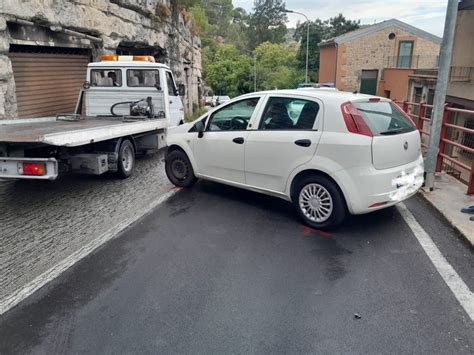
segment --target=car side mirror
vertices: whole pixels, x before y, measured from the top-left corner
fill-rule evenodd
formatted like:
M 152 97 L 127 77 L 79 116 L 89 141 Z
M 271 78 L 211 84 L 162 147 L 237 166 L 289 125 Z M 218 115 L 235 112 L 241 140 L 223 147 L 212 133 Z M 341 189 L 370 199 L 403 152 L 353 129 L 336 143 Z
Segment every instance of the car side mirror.
M 201 121 L 196 122 L 195 127 L 195 129 L 198 133 L 198 138 L 202 138 L 204 135 L 205 128 L 205 124 L 204 124 L 203 120 L 199 120 Z
M 185 96 L 186 91 L 185 90 L 185 85 L 183 84 L 179 84 L 178 87 L 178 92 L 179 96 Z

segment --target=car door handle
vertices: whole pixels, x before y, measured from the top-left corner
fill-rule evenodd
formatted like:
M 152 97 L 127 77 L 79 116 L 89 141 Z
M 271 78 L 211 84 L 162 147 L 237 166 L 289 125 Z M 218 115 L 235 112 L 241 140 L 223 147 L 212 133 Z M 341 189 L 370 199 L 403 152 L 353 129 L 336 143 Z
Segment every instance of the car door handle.
M 232 141 L 235 143 L 239 144 L 243 144 L 244 142 L 244 138 L 242 137 L 236 137 L 238 138 L 234 138 Z
M 307 139 L 299 139 L 301 140 L 296 140 L 294 143 L 299 146 L 305 147 L 309 147 L 311 144 L 311 140 Z

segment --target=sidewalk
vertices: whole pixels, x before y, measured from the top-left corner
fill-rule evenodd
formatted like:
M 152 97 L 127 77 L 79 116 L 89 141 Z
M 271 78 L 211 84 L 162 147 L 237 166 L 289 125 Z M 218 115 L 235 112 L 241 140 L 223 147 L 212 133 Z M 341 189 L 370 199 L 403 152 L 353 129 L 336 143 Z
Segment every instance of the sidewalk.
M 464 237 L 474 247 L 474 221 L 470 221 L 469 219 L 471 215 L 460 212 L 462 208 L 474 205 L 474 195 L 470 196 L 466 195 L 467 187 L 455 178 L 443 172 L 436 175 L 435 186 L 435 190 L 431 192 L 427 191 L 422 191 L 423 197 L 433 205 Z

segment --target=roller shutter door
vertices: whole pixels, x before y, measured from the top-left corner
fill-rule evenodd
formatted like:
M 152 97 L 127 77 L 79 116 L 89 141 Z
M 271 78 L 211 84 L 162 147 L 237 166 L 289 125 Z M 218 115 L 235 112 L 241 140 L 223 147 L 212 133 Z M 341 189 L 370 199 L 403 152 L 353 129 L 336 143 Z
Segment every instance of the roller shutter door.
M 86 78 L 86 70 L 89 59 L 89 55 L 82 50 L 78 54 L 71 50 L 65 50 L 59 53 L 55 48 L 53 53 L 46 52 L 43 47 L 42 52 L 37 53 L 24 51 L 10 52 L 9 56 L 12 62 L 13 71 L 16 85 L 16 93 L 19 118 L 25 118 L 53 116 L 57 113 L 70 113 L 74 111 L 77 100 L 78 94 Z

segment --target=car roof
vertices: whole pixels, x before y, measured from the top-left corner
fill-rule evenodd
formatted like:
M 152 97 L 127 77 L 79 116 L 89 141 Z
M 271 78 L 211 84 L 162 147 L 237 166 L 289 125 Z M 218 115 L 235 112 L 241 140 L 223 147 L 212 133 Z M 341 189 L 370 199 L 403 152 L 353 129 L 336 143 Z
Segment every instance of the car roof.
M 349 101 L 366 100 L 377 97 L 385 101 L 389 101 L 389 99 L 378 97 L 374 95 L 370 95 L 350 92 L 334 90 L 307 89 L 303 90 L 293 89 L 288 90 L 277 90 L 263 91 L 246 94 L 242 96 L 263 95 L 261 94 L 276 95 L 292 95 L 301 97 L 305 96 L 309 98 L 317 98 L 321 100 L 331 100 L 345 102 Z

